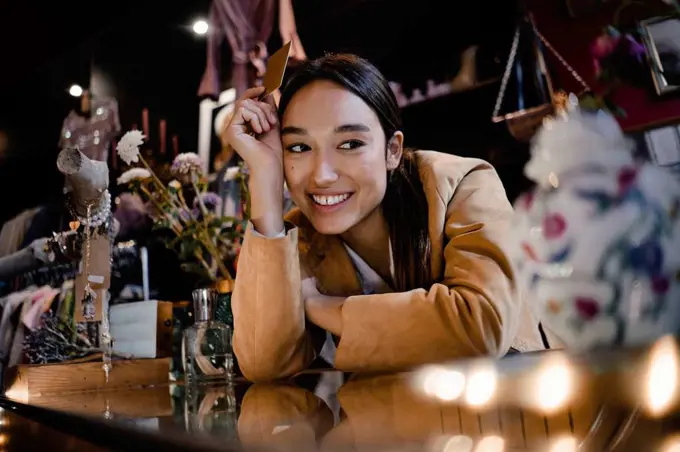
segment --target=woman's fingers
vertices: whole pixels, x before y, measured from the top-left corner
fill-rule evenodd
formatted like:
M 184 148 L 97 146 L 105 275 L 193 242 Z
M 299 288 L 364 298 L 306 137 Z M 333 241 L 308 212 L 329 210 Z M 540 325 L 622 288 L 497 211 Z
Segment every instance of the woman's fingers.
M 244 106 L 250 111 L 256 114 L 258 117 L 259 122 L 262 129 L 265 132 L 271 130 L 270 115 L 268 111 L 268 105 L 248 99 L 244 101 Z M 258 133 L 263 133 L 263 132 L 259 132 L 255 131 Z
M 258 134 L 262 134 L 264 131 L 264 123 L 260 121 L 260 117 L 256 112 L 245 107 L 241 108 L 241 114 L 245 122 L 249 124 L 251 129 Z
M 247 161 L 254 159 L 262 159 L 261 151 L 267 148 L 277 151 L 271 156 L 275 163 L 280 164 L 281 155 L 281 145 L 278 130 L 278 113 L 269 96 L 262 101 L 258 100 L 264 92 L 264 88 L 258 87 L 246 91 L 243 96 L 236 102 L 233 116 L 224 133 L 225 141 L 229 145 Z
M 264 86 L 260 86 L 258 87 L 254 87 L 247 90 L 244 93 L 241 97 L 241 99 L 256 99 L 260 96 L 265 92 L 265 88 Z
M 261 103 L 263 104 L 263 108 L 267 111 L 270 120 L 274 125 L 278 120 L 278 109 L 273 95 L 268 95 Z

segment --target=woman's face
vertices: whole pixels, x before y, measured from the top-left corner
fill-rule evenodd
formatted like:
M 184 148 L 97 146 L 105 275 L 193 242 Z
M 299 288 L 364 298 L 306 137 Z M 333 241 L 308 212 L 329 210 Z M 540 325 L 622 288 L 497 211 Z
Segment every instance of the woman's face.
M 291 100 L 282 118 L 282 140 L 284 152 L 284 167 L 286 181 L 293 200 L 317 231 L 323 234 L 341 234 L 358 224 L 378 208 L 385 194 L 387 170 L 396 168 L 401 156 L 402 135 L 399 131 L 390 141 L 390 152 L 386 153 L 387 145 L 384 132 L 376 114 L 360 97 L 329 81 L 315 81 L 298 91 Z

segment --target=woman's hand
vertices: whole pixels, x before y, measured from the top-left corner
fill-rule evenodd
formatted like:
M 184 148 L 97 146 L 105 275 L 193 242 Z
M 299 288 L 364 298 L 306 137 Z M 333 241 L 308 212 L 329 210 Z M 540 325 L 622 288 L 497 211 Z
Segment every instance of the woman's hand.
M 282 167 L 282 148 L 278 123 L 278 116 L 272 96 L 267 96 L 263 101 L 257 100 L 265 91 L 264 86 L 248 89 L 236 103 L 231 119 L 226 128 L 224 135 L 226 142 L 239 154 L 252 170 L 265 166 Z
M 272 96 L 267 96 L 262 102 L 257 99 L 264 93 L 265 87 L 248 89 L 236 103 L 233 115 L 224 135 L 226 142 L 241 156 L 248 166 L 250 172 L 249 181 L 251 221 L 258 233 L 270 237 L 276 236 L 284 231 L 283 216 L 283 154 L 276 108 Z
M 340 297 L 332 297 L 323 295 L 311 296 L 305 299 L 305 311 L 307 319 L 316 325 L 330 332 L 336 336 L 341 337 L 343 329 L 342 307 L 346 298 Z

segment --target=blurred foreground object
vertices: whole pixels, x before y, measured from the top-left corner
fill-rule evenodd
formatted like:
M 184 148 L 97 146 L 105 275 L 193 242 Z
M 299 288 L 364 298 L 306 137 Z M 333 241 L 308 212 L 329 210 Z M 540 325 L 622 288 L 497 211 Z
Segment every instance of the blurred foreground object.
M 530 304 L 545 326 L 569 347 L 578 349 L 647 343 L 667 333 L 677 332 L 680 321 L 680 187 L 670 172 L 652 165 L 635 161 L 630 145 L 614 118 L 604 111 L 591 112 L 573 104 L 556 119 L 546 121 L 533 141 L 531 158 L 524 172 L 538 186 L 518 199 L 511 254 L 518 269 L 518 277 Z

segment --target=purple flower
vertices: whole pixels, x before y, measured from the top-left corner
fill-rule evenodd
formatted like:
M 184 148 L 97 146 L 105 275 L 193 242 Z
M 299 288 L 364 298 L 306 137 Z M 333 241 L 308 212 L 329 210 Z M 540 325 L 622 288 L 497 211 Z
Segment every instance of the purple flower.
M 646 54 L 646 50 L 644 46 L 637 41 L 634 37 L 629 34 L 626 34 L 621 41 L 619 45 L 619 49 L 626 54 L 634 58 L 638 62 L 643 62 Z
M 171 167 L 171 173 L 179 177 L 186 176 L 192 173 L 202 174 L 202 162 L 199 156 L 194 153 L 181 153 L 174 160 Z
M 199 206 L 199 199 L 201 200 L 207 209 L 213 212 L 217 212 L 220 210 L 222 203 L 221 197 L 217 194 L 213 192 L 206 192 L 201 194 L 194 199 L 194 206 L 197 207 Z
M 191 213 L 185 209 L 180 209 L 179 211 L 179 215 L 180 219 L 184 221 L 188 221 L 191 220 Z

